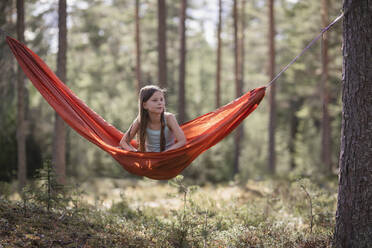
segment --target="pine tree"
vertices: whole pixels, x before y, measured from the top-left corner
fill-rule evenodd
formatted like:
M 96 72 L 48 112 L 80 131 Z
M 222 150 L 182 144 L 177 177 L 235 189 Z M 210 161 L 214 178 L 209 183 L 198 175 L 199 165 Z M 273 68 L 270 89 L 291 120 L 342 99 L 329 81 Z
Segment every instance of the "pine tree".
M 167 54 L 166 49 L 167 45 L 166 26 L 166 19 L 167 15 L 166 8 L 166 1 L 164 0 L 158 0 L 158 82 L 162 88 L 166 88 L 167 86 Z
M 179 95 L 178 100 L 178 109 L 179 119 L 180 123 L 184 123 L 186 120 L 186 113 L 185 92 L 185 88 L 186 66 L 186 18 L 187 0 L 182 0 L 181 3 L 180 16 L 179 31 L 180 47 L 179 54 L 180 58 L 179 71 L 179 87 L 178 91 Z
M 26 144 L 25 108 L 25 79 L 24 74 L 20 67 L 18 67 L 17 93 L 17 135 L 18 171 L 18 175 L 19 190 L 20 192 L 26 183 L 27 168 L 26 167 Z M 24 33 L 25 29 L 24 12 L 24 0 L 17 0 L 17 36 L 19 41 L 23 43 L 25 42 Z
M 372 220 L 371 216 L 372 196 L 372 175 L 371 171 L 372 165 L 372 123 L 371 119 L 372 107 L 372 70 L 370 62 L 370 58 L 372 58 L 372 48 L 371 44 L 372 36 L 372 21 L 371 17 L 372 9 L 372 1 L 344 0 L 344 11 L 345 15 L 343 27 L 343 36 L 344 40 L 343 53 L 344 58 L 343 79 L 342 85 L 343 91 L 343 101 L 342 122 L 339 183 L 338 200 L 337 206 L 335 236 L 335 247 L 339 248 L 358 247 L 370 247 L 372 243 Z
M 275 140 L 276 118 L 276 87 L 274 83 L 270 88 L 269 97 L 269 104 L 270 108 L 269 117 L 269 159 L 268 163 L 269 167 L 269 172 L 274 174 L 276 169 L 276 163 Z M 269 30 L 268 34 L 269 46 L 269 66 L 268 73 L 270 80 L 274 78 L 275 74 L 275 31 L 274 8 L 274 0 L 269 0 L 268 10 Z
M 141 79 L 142 81 L 141 72 L 141 47 L 140 28 L 140 19 L 139 15 L 140 5 L 139 0 L 135 0 L 135 37 L 136 57 L 136 87 L 138 92 L 139 92 L 142 86 L 142 84 Z
M 217 36 L 217 54 L 216 83 L 216 108 L 220 107 L 221 103 L 221 68 L 222 58 L 221 54 L 222 46 L 221 36 L 222 28 L 222 0 L 219 0 L 219 8 L 218 17 Z
M 328 33 L 324 33 L 322 41 L 322 70 L 321 87 L 322 91 L 321 95 L 322 105 L 322 115 L 323 113 L 322 122 L 322 159 L 323 164 L 327 167 L 325 169 L 330 172 L 332 170 L 331 141 L 331 136 L 330 117 L 328 108 L 329 102 L 329 92 L 327 84 L 328 84 L 328 66 L 329 62 L 328 55 Z M 322 26 L 325 27 L 328 25 L 328 0 L 322 0 Z
M 61 117 L 56 114 L 55 112 L 54 140 L 53 141 L 53 160 L 57 175 L 58 175 L 58 182 L 65 185 L 66 169 L 66 129 L 65 124 Z M 67 51 L 67 27 L 66 23 L 67 19 L 67 11 L 66 0 L 59 0 L 59 5 L 58 12 L 59 18 L 58 25 L 59 29 L 58 44 L 57 67 L 57 76 L 65 83 L 67 78 L 66 75 Z

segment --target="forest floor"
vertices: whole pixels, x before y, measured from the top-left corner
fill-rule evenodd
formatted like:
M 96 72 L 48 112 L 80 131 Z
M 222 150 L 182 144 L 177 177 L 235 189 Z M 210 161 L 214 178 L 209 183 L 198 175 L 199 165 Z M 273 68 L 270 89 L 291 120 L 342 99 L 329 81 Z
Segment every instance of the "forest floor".
M 306 248 L 317 247 L 330 247 L 333 233 L 336 204 L 336 188 L 334 184 L 322 184 L 321 187 L 307 179 L 290 182 L 286 180 L 273 180 L 249 181 L 243 185 L 234 183 L 197 187 L 186 185 L 181 177 L 167 183 L 148 180 L 127 180 L 96 178 L 69 189 L 69 196 L 65 195 L 52 201 L 45 199 L 43 192 L 39 191 L 26 194 L 26 201 L 21 201 L 19 196 L 12 194 L 0 197 L 0 248 L 17 247 L 223 247 L 302 247 Z M 48 200 L 51 206 L 47 211 Z

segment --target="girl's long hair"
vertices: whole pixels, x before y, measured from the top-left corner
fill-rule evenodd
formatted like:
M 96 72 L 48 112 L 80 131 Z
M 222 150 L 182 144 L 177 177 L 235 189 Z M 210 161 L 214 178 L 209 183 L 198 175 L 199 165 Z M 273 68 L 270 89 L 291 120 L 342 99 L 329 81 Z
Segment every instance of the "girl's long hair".
M 165 91 L 157 86 L 153 85 L 149 85 L 144 87 L 140 90 L 139 97 L 139 115 L 140 120 L 139 139 L 139 148 L 141 152 L 145 152 L 146 150 L 145 146 L 146 140 L 146 130 L 148 123 L 149 119 L 149 115 L 147 110 L 143 108 L 143 104 L 148 101 L 155 92 L 159 91 L 163 93 L 164 95 Z M 164 131 L 165 127 L 165 125 L 164 114 L 165 108 L 161 114 L 161 125 L 160 146 L 160 151 L 164 151 L 166 143 Z

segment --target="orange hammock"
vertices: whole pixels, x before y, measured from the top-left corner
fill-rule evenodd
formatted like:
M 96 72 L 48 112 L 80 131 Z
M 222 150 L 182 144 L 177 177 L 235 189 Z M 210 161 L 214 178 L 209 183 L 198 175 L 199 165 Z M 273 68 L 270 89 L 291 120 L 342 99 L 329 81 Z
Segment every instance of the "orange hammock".
M 108 153 L 123 166 L 122 167 L 131 173 L 149 178 L 161 180 L 173 178 L 189 165 L 196 157 L 217 143 L 234 130 L 251 112 L 255 110 L 265 94 L 266 87 L 261 87 L 250 91 L 239 98 L 213 112 L 208 113 L 184 124 L 181 127 L 184 132 L 187 139 L 186 145 L 180 148 L 174 150 L 158 153 L 152 153 L 131 152 L 117 148 L 122 137 L 124 134 L 108 123 L 96 113 L 92 110 L 69 89 L 35 53 L 18 41 L 8 36 L 7 35 L 6 40 L 21 67 L 27 76 L 46 100 L 64 120 L 68 124 L 81 135 Z

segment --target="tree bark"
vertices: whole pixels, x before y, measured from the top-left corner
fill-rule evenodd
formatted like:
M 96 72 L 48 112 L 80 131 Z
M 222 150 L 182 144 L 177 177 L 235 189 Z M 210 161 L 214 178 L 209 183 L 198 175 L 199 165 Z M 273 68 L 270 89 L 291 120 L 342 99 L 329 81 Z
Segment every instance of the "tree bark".
M 218 18 L 217 37 L 217 60 L 216 79 L 216 108 L 219 108 L 221 105 L 221 66 L 222 60 L 221 56 L 222 46 L 221 40 L 222 24 L 222 0 L 219 0 L 219 11 Z
M 141 71 L 141 48 L 140 29 L 140 20 L 139 13 L 140 5 L 139 0 L 136 0 L 135 3 L 135 38 L 136 52 L 135 50 L 136 56 L 136 85 L 138 94 L 142 86 Z
M 20 192 L 26 184 L 27 177 L 26 156 L 26 140 L 25 109 L 25 79 L 24 74 L 20 67 L 18 67 L 17 76 L 17 138 L 17 148 L 18 170 L 17 174 L 18 182 L 18 189 Z M 25 29 L 24 12 L 24 0 L 17 0 L 16 4 L 17 12 L 17 37 L 20 42 L 25 43 L 24 33 Z
M 341 147 L 339 167 L 339 185 L 335 233 L 335 247 L 340 248 L 346 248 L 371 247 L 372 241 L 372 130 L 372 69 L 371 65 L 372 51 L 371 40 L 372 42 L 372 0 L 366 0 L 361 1 L 355 0 L 344 0 L 344 12 L 345 14 L 343 26 L 343 38 L 344 42 L 343 49 L 343 79 L 342 86 L 343 92 L 342 96 L 343 102 L 342 118 Z
M 186 20 L 186 16 L 187 0 L 182 0 L 181 2 L 180 17 L 179 34 L 180 32 L 180 51 L 179 49 L 180 55 L 179 76 L 179 97 L 178 102 L 179 100 L 178 109 L 179 119 L 180 123 L 184 123 L 186 119 L 186 113 L 185 108 L 186 110 L 185 101 L 185 79 L 186 63 L 185 58 L 186 60 L 186 28 L 185 24 Z
M 321 87 L 322 113 L 322 144 L 321 142 L 322 151 L 321 160 L 329 173 L 332 171 L 331 143 L 331 136 L 330 117 L 328 109 L 329 99 L 329 92 L 327 84 L 328 78 L 328 65 L 329 61 L 328 56 L 328 34 L 324 32 L 322 42 L 322 68 Z M 325 27 L 328 25 L 328 0 L 322 0 L 322 26 Z
M 268 167 L 270 174 L 275 174 L 276 168 L 276 163 L 275 140 L 276 118 L 276 100 L 275 102 L 276 94 L 276 87 L 273 83 L 270 88 L 269 95 L 269 105 L 270 109 L 269 114 L 269 154 Z M 269 65 L 268 74 L 271 81 L 274 78 L 275 74 L 275 32 L 274 9 L 274 0 L 269 0 L 268 16 L 269 22 L 269 35 L 268 33 L 269 41 Z
M 158 0 L 158 78 L 159 84 L 161 88 L 166 88 L 167 86 L 167 63 L 166 42 L 166 19 L 167 15 L 166 10 L 166 1 L 164 0 Z
M 61 184 L 65 184 L 66 180 L 66 129 L 65 124 L 61 117 L 55 113 L 55 119 L 53 147 L 53 160 L 56 173 L 57 177 L 57 182 Z M 56 73 L 60 80 L 66 83 L 66 73 L 67 51 L 67 27 L 66 23 L 67 19 L 67 5 L 66 0 L 59 0 L 58 15 L 59 16 L 58 23 L 59 30 L 58 41 L 57 68 L 57 73 Z

